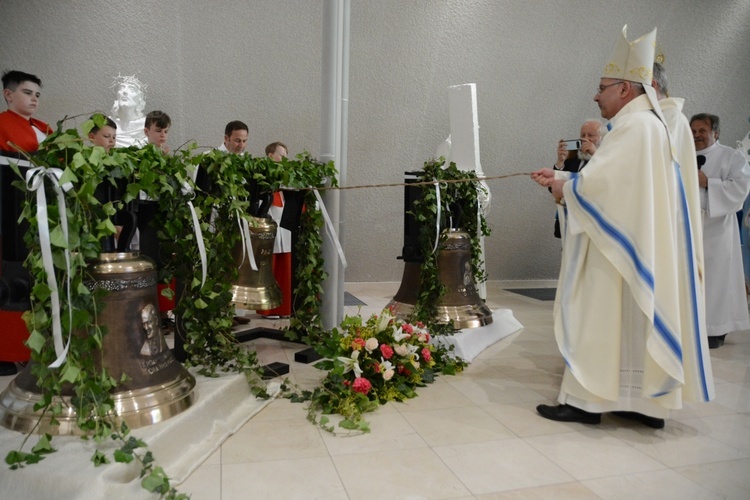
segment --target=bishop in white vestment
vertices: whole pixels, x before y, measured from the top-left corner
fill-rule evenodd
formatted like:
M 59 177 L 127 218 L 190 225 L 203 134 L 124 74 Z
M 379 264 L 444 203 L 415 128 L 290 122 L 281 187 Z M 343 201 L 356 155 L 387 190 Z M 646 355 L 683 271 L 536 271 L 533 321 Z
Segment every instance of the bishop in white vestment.
M 706 401 L 713 397 L 713 385 L 704 327 L 700 253 L 696 253 L 700 233 L 695 233 L 697 206 L 695 188 L 688 191 L 651 83 L 655 31 L 628 43 L 625 30 L 604 70 L 596 100 L 611 129 L 585 170 L 567 180 L 565 173 L 544 169 L 532 175 L 541 185 L 550 185 L 559 203 L 565 204 L 567 220 L 561 271 L 554 311 L 556 339 L 566 363 L 558 406 L 539 405 L 539 414 L 553 420 L 599 423 L 601 412 L 618 412 L 622 416 L 636 419 L 655 428 L 662 427 L 670 409 L 681 408 L 683 400 Z

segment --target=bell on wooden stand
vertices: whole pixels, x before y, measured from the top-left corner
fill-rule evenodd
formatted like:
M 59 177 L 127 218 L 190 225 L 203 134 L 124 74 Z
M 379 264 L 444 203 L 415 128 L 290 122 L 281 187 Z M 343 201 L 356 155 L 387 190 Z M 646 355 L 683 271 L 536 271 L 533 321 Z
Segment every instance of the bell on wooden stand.
M 108 328 L 100 351 L 91 353 L 97 364 L 116 380 L 120 380 L 124 374 L 128 378 L 117 385 L 112 395 L 118 418 L 132 428 L 142 427 L 165 420 L 189 408 L 195 400 L 195 379 L 174 357 L 163 337 L 158 307 L 156 265 L 152 260 L 135 252 L 103 253 L 88 269 L 93 280 L 85 284 L 90 289 L 105 289 L 108 293 L 103 297 L 104 307 L 98 317 L 99 324 Z M 41 392 L 32 373 L 33 363 L 29 363 L 0 396 L 0 425 L 20 432 L 48 433 L 56 435 L 78 435 L 84 433 L 77 427 L 75 407 L 69 404 L 74 393 L 73 387 L 63 391 L 64 414 L 54 417 L 60 425 L 52 425 L 50 417 L 34 410 L 34 405 L 41 401 Z

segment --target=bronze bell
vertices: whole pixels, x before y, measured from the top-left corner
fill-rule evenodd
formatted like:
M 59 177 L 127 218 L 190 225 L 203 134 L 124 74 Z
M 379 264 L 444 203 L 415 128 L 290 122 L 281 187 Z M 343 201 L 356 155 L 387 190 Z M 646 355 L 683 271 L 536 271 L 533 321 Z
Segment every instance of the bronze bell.
M 102 355 L 92 354 L 116 381 L 126 374 L 128 379 L 117 386 L 112 396 L 118 417 L 132 428 L 142 427 L 165 420 L 189 408 L 195 400 L 195 379 L 174 357 L 167 345 L 161 330 L 161 320 L 158 307 L 156 265 L 151 259 L 134 252 L 121 253 L 105 253 L 88 269 L 93 280 L 85 284 L 89 289 L 100 288 L 108 291 L 104 298 L 104 307 L 98 317 L 100 324 L 107 327 L 108 332 L 103 338 Z M 34 411 L 34 406 L 42 397 L 29 363 L 0 396 L 0 425 L 21 432 L 49 433 L 59 435 L 79 435 L 83 432 L 77 427 L 75 408 L 68 404 L 65 413 L 57 418 L 60 425 L 51 425 L 49 416 L 45 416 L 35 429 L 41 413 Z M 68 403 L 74 394 L 72 388 L 63 393 L 62 399 Z
M 447 323 L 452 320 L 456 329 L 475 328 L 492 323 L 492 313 L 479 296 L 475 283 L 471 261 L 471 239 L 468 233 L 460 229 L 449 229 L 444 231 L 444 236 L 438 248 L 437 266 L 440 282 L 445 288 L 445 292 L 438 304 L 436 323 Z M 405 319 L 413 313 L 419 291 L 419 274 L 420 262 L 406 262 L 401 285 L 397 293 L 388 305 L 397 317 Z
M 239 271 L 238 282 L 232 286 L 233 302 L 236 306 L 251 310 L 263 310 L 272 309 L 282 304 L 282 292 L 273 275 L 272 262 L 274 242 L 277 230 L 277 224 L 272 218 L 268 217 L 259 218 L 251 217 L 253 221 L 249 228 L 252 249 L 257 267 L 257 272 L 252 269 L 249 258 L 245 250 L 243 259 L 243 242 L 239 240 L 232 253 Z

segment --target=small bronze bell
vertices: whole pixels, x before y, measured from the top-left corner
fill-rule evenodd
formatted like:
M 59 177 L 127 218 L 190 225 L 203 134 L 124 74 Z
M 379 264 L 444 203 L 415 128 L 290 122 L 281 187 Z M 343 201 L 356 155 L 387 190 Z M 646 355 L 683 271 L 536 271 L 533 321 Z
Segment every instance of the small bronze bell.
M 252 217 L 254 222 L 249 228 L 252 248 L 257 267 L 257 272 L 252 269 L 247 251 L 243 252 L 243 241 L 238 242 L 232 253 L 239 271 L 238 282 L 232 286 L 233 302 L 236 306 L 251 310 L 262 309 L 260 310 L 272 309 L 279 306 L 282 301 L 282 294 L 273 274 L 272 262 L 274 242 L 278 225 L 269 217 L 258 218 Z
M 112 395 L 118 417 L 132 428 L 142 427 L 165 420 L 189 408 L 195 400 L 195 379 L 174 357 L 163 337 L 156 293 L 156 264 L 150 259 L 132 252 L 124 253 L 105 253 L 88 268 L 93 280 L 85 284 L 90 289 L 100 288 L 109 291 L 104 298 L 104 308 L 98 317 L 100 324 L 107 327 L 108 333 L 104 335 L 101 354 L 93 353 L 94 359 L 117 381 L 126 373 L 127 380 L 118 385 Z M 51 425 L 49 416 L 44 416 L 35 428 L 42 413 L 34 411 L 34 405 L 42 399 L 29 363 L 0 396 L 0 425 L 21 432 L 49 433 L 59 435 L 78 435 L 83 434 L 76 424 L 75 406 L 67 405 L 67 411 L 57 418 L 59 425 Z M 68 404 L 75 391 L 71 387 L 61 398 Z
M 492 313 L 479 296 L 476 287 L 471 262 L 471 239 L 468 233 L 460 229 L 449 229 L 444 232 L 445 237 L 438 248 L 437 264 L 440 282 L 446 289 L 438 304 L 436 322 L 447 323 L 452 320 L 456 329 L 475 328 L 492 323 Z M 405 319 L 412 314 L 419 291 L 419 274 L 420 262 L 406 262 L 401 285 L 397 293 L 388 305 L 399 318 Z

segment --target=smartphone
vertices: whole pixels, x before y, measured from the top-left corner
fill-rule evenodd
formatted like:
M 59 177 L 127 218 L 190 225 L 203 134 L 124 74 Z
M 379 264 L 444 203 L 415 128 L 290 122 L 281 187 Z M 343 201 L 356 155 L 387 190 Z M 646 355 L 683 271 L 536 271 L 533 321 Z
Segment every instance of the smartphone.
M 580 150 L 581 148 L 581 141 L 580 139 L 578 140 L 569 140 L 563 141 L 566 150 L 570 151 L 571 150 Z

